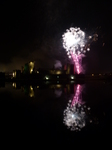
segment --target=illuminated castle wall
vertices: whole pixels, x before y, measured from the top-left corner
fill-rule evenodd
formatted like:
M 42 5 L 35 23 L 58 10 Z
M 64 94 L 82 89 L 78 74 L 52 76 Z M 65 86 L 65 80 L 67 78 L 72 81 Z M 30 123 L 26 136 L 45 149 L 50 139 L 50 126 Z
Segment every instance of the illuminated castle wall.
M 26 63 L 24 67 L 23 69 L 22 67 L 22 71 L 25 73 L 30 73 L 31 74 L 34 70 L 34 62 L 28 62 L 30 63 Z
M 75 65 L 73 64 L 68 64 L 64 65 L 61 69 L 54 69 L 54 68 L 50 70 L 49 71 L 50 74 L 75 74 Z

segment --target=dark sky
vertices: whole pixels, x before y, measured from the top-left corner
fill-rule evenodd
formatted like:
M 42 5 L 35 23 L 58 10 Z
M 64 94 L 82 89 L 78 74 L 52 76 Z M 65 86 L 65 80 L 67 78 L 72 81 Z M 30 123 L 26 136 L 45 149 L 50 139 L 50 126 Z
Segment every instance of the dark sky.
M 91 44 L 91 49 L 86 55 L 82 62 L 87 73 L 96 72 L 107 72 L 112 71 L 112 45 L 111 47 L 112 39 L 112 1 L 100 1 L 102 2 L 94 1 L 90 1 L 90 2 L 78 0 L 31 0 L 23 1 L 19 0 L 13 1 L 5 0 L 0 2 L 0 62 L 0 71 L 11 71 L 14 69 L 21 69 L 21 66 L 24 66 L 25 63 L 31 61 L 35 61 L 36 68 L 52 68 L 56 61 L 60 61 L 62 64 L 66 64 L 69 61 L 65 51 L 62 46 L 62 35 L 65 31 L 67 29 L 71 27 L 79 27 L 87 33 L 87 35 L 97 33 L 99 37 L 97 41 Z M 103 47 L 103 42 L 105 44 Z

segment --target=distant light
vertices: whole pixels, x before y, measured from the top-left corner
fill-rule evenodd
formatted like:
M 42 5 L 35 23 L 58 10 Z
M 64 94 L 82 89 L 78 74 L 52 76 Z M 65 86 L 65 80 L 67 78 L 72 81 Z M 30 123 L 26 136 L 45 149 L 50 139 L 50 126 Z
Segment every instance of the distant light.
M 14 88 L 15 83 L 13 83 L 12 85 Z
M 13 71 L 13 78 L 15 74 Z
M 57 84 L 56 86 L 57 88 L 61 88 L 61 84 Z
M 87 48 L 87 51 L 90 51 L 90 48 Z
M 49 80 L 49 77 L 47 76 L 44 77 L 46 78 L 44 79 Z
M 35 63 L 31 62 L 28 64 L 32 65 Z
M 59 74 L 63 73 L 59 70 L 55 72 L 57 73 L 55 74 Z
M 92 123 L 92 120 L 90 120 L 90 123 Z
M 39 88 L 39 86 L 36 87 Z
M 39 73 L 39 71 L 36 72 Z
M 12 73 L 13 77 L 16 77 L 16 72 L 17 71 L 13 72 L 13 75 Z
M 92 108 L 89 107 L 86 109 L 90 110 Z
M 72 80 L 69 82 L 74 83 L 74 81 Z
M 30 97 L 34 97 L 34 91 L 32 86 L 30 86 L 30 90 L 29 95 Z
M 71 76 L 71 79 L 74 79 L 74 76 Z
M 16 87 L 16 83 L 13 83 L 12 85 L 15 89 Z
M 33 88 L 34 87 L 30 86 L 30 90 L 33 90 Z
M 34 68 L 34 62 L 30 62 L 29 65 L 30 69 L 30 73 L 32 73 Z
M 91 37 L 93 36 L 89 36 L 89 39 L 93 38 Z

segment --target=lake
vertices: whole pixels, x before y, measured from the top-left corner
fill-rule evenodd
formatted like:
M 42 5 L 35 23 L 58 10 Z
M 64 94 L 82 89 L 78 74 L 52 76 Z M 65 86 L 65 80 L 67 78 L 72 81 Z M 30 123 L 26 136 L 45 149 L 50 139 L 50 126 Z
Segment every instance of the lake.
M 1 130 L 0 134 L 3 141 L 16 141 L 16 142 L 27 139 L 27 141 L 34 139 L 37 141 L 37 144 L 47 142 L 49 146 L 52 143 L 56 145 L 59 144 L 66 144 L 71 145 L 75 143 L 81 141 L 90 142 L 94 144 L 101 142 L 102 144 L 109 140 L 112 132 L 112 97 L 112 84 L 101 81 L 91 81 L 79 84 L 74 82 L 67 84 L 54 83 L 46 82 L 42 84 L 29 84 L 25 85 L 25 84 L 14 83 L 8 82 L 0 84 L 0 110 Z

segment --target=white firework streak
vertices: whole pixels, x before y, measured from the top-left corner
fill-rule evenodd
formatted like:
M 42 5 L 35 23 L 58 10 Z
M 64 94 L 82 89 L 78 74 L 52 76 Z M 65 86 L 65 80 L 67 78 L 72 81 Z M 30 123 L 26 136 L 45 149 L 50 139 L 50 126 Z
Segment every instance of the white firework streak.
M 82 70 L 81 64 L 80 61 L 85 54 L 87 50 L 88 52 L 90 49 L 91 48 L 87 47 L 87 40 L 85 36 L 85 33 L 81 30 L 79 29 L 81 28 L 75 28 L 71 27 L 68 31 L 68 29 L 65 31 L 67 32 L 62 35 L 63 41 L 63 47 L 66 49 L 68 57 L 73 59 L 74 62 L 76 66 L 77 73 L 79 74 Z

